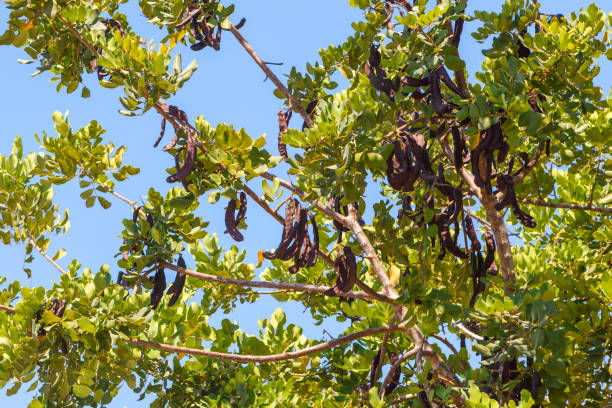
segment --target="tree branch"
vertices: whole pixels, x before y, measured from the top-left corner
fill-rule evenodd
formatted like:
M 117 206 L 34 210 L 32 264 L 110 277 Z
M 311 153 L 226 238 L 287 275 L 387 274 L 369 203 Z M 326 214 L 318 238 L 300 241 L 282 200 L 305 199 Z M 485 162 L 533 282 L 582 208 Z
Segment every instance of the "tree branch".
M 522 182 L 524 179 L 535 166 L 538 162 L 541 155 L 545 147 L 546 143 L 545 141 L 541 141 L 538 146 L 537 150 L 532 158 L 523 168 L 520 173 L 513 177 L 513 184 L 516 185 Z
M 15 308 L 5 305 L 0 304 L 0 310 L 3 310 L 9 313 L 15 313 Z
M 85 45 L 94 56 L 99 57 L 100 55 L 93 45 L 86 40 L 62 15 L 58 12 L 56 15 L 60 21 L 64 24 L 65 24 L 68 29 L 76 36 L 83 45 Z
M 48 261 L 59 271 L 63 274 L 67 274 L 67 272 L 60 266 L 50 257 L 48 256 L 46 252 L 42 251 L 42 249 L 38 247 L 32 237 L 28 234 L 30 241 L 29 241 L 38 252 Z
M 384 326 L 368 329 L 351 334 L 296 351 L 270 355 L 246 355 L 216 352 L 208 350 L 183 347 L 143 340 L 128 338 L 123 340 L 128 344 L 157 349 L 164 351 L 193 355 L 203 356 L 212 358 L 249 363 L 264 363 L 295 359 L 304 356 L 324 351 L 343 344 L 351 342 L 363 337 L 400 330 L 404 329 L 404 323 L 396 326 Z
M 478 341 L 483 341 L 484 337 L 481 336 L 475 333 L 474 333 L 468 329 L 462 324 L 461 323 L 451 322 L 452 325 L 460 330 L 471 338 Z
M 339 222 L 345 227 L 350 229 L 350 222 L 349 218 L 342 215 L 334 211 L 328 207 L 319 203 L 318 201 L 313 201 L 315 202 L 310 202 L 315 208 L 325 214 L 329 217 Z M 291 183 L 270 173 L 266 172 L 260 176 L 270 181 L 274 181 L 275 178 L 278 179 L 280 185 L 289 190 L 298 196 L 303 200 L 306 195 L 307 194 Z
M 594 206 L 577 204 L 573 203 L 557 203 L 541 201 L 539 200 L 535 201 L 527 200 L 523 200 L 519 199 L 518 201 L 524 204 L 538 206 L 553 208 L 557 208 L 575 210 L 591 211 L 612 214 L 612 207 L 598 207 Z
M 394 371 L 399 368 L 402 363 L 412 357 L 416 355 L 420 349 L 419 347 L 414 347 L 414 348 L 405 353 L 399 358 L 396 361 L 392 366 L 388 372 L 382 384 L 380 390 L 384 390 L 392 378 Z
M 313 121 L 301 105 L 288 90 L 285 86 L 261 59 L 246 40 L 236 28 L 233 25 L 229 30 L 267 76 L 283 94 L 289 101 L 291 107 L 301 115 L 307 126 L 311 127 L 313 125 Z
M 249 288 L 259 288 L 278 289 L 290 291 L 314 293 L 323 293 L 331 289 L 328 286 L 309 284 L 282 282 L 278 281 L 276 282 L 254 281 L 240 280 L 220 277 L 198 272 L 183 268 L 177 266 L 163 261 L 159 266 L 165 268 L 181 273 L 186 274 L 201 280 L 218 283 Z M 350 291 L 342 294 L 342 296 L 357 298 L 365 300 L 371 300 L 375 298 L 366 293 L 362 292 Z M 390 304 L 394 304 L 393 299 L 379 295 L 376 299 Z

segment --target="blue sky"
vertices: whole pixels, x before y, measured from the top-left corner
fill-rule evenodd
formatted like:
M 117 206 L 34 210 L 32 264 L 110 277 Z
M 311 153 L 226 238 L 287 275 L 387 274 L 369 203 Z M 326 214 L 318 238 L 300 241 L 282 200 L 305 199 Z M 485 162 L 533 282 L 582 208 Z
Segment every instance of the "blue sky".
M 22 50 L 0 46 L 1 69 L 0 84 L 4 96 L 0 99 L 1 137 L 0 154 L 8 155 L 15 135 L 21 135 L 26 151 L 38 151 L 38 145 L 32 136 L 45 130 L 52 134 L 51 112 L 68 112 L 73 128 L 79 128 L 95 118 L 107 131 L 105 140 L 129 147 L 124 161 L 142 169 L 140 174 L 117 186 L 117 191 L 133 200 L 140 200 L 150 186 L 164 193 L 171 186 L 165 182 L 164 168 L 172 166 L 172 157 L 151 146 L 159 134 L 160 117 L 152 111 L 141 117 L 130 118 L 118 115 L 120 91 L 99 87 L 94 74 L 84 79 L 91 92 L 90 99 L 82 99 L 78 91 L 68 95 L 64 91 L 57 93 L 48 73 L 30 79 L 36 64 L 22 65 L 15 62 L 19 58 L 28 58 Z M 278 128 L 275 115 L 282 103 L 272 95 L 273 85 L 264 75 L 230 34 L 225 32 L 219 53 L 209 48 L 196 53 L 185 47 L 177 47 L 183 58 L 183 66 L 196 57 L 200 67 L 189 82 L 170 102 L 186 111 L 191 120 L 200 114 L 213 124 L 228 122 L 255 137 L 263 133 L 275 141 Z M 305 69 L 306 62 L 318 61 L 318 49 L 342 42 L 352 31 L 349 23 L 362 18 L 361 12 L 348 6 L 348 0 L 323 0 L 297 1 L 276 0 L 248 1 L 236 1 L 235 21 L 246 16 L 247 22 L 241 32 L 265 61 L 285 63 L 271 68 L 282 78 L 294 65 L 299 70 Z M 110 265 L 113 273 L 117 273 L 115 254 L 121 243 L 119 236 L 122 218 L 131 217 L 131 208 L 116 199 L 109 210 L 103 210 L 98 206 L 88 210 L 79 196 L 80 190 L 77 183 L 56 187 L 56 202 L 69 209 L 72 226 L 67 235 L 54 238 L 49 252 L 53 254 L 59 248 L 65 248 L 69 253 L 58 262 L 64 267 L 74 258 L 93 270 L 106 263 Z M 17 279 L 25 285 L 48 285 L 50 280 L 58 279 L 58 271 L 38 256 L 33 265 L 33 277 L 28 279 L 22 269 L 24 246 L 1 246 L 0 254 L 4 266 L 0 274 L 10 281 Z M 276 247 L 279 229 L 275 221 L 253 205 L 249 209 L 243 248 L 247 249 L 249 261 L 256 263 L 257 250 Z M 263 297 L 254 305 L 239 307 L 231 316 L 213 316 L 212 323 L 226 317 L 239 322 L 243 330 L 252 333 L 257 333 L 257 319 L 268 317 L 279 304 L 269 298 Z M 480 67 L 482 47 L 469 36 L 478 23 L 467 23 L 462 38 L 460 53 L 472 73 Z M 159 40 L 164 36 L 162 32 L 147 24 L 135 1 L 122 8 L 129 17 L 134 30 L 144 37 Z M 211 223 L 209 230 L 219 234 L 221 244 L 226 247 L 233 244 L 228 235 L 222 234 L 223 205 L 211 206 L 203 202 L 199 212 Z M 306 336 L 322 338 L 323 327 L 313 326 L 301 305 L 284 305 L 288 320 L 304 327 Z M 570 12 L 586 6 L 591 2 L 576 0 L 541 0 L 542 10 L 550 14 Z M 136 401 L 137 396 L 129 390 L 122 390 L 110 407 L 149 405 Z M 492 10 L 501 7 L 502 0 L 469 0 L 468 13 L 476 9 Z M 32 397 L 21 391 L 10 399 L 0 392 L 0 400 L 17 407 L 26 407 Z M 610 75 L 600 74 L 599 83 L 607 95 L 611 82 Z M 334 335 L 341 331 L 341 325 L 331 321 L 326 329 Z M 0 5 L 2 31 L 9 12 Z M 299 126 L 301 120 L 294 119 L 290 126 Z M 600 7 L 608 7 L 607 2 L 599 1 Z M 187 257 L 188 268 L 193 266 Z

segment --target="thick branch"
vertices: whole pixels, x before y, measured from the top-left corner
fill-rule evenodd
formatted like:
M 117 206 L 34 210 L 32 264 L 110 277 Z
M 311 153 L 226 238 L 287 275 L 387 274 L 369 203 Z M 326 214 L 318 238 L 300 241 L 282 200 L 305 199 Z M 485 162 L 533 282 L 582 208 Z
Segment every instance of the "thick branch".
M 130 344 L 149 348 L 153 348 L 165 351 L 227 360 L 250 363 L 264 363 L 295 359 L 304 356 L 324 351 L 340 345 L 351 342 L 363 337 L 400 330 L 404 329 L 404 323 L 397 326 L 383 326 L 364 330 L 342 337 L 318 344 L 298 351 L 269 355 L 246 355 L 216 352 L 208 350 L 189 348 L 160 343 L 135 339 L 125 339 L 124 341 Z
M 594 206 L 577 204 L 573 203 L 557 203 L 541 201 L 521 200 L 519 199 L 518 201 L 523 204 L 553 208 L 558 208 L 576 210 L 591 211 L 612 214 L 612 208 L 608 207 L 598 207 Z
M 301 115 L 308 127 L 312 126 L 313 122 L 309 115 L 278 78 L 268 67 L 265 62 L 261 60 L 261 59 L 246 40 L 236 28 L 233 25 L 229 30 L 267 76 L 283 94 L 289 101 L 291 107 Z
M 475 184 L 473 175 L 467 171 L 466 167 L 461 167 L 458 172 L 463 181 L 467 184 L 471 191 L 481 202 L 485 210 L 489 224 L 497 244 L 497 249 L 500 259 L 500 267 L 504 281 L 504 294 L 509 297 L 513 292 L 516 281 L 510 241 L 509 237 L 502 214 L 495 208 L 496 200 L 494 195 L 488 193 L 484 187 L 480 188 Z M 446 137 L 439 138 L 439 142 L 445 155 L 454 165 L 453 153 Z
M 278 289 L 290 291 L 314 293 L 323 293 L 329 290 L 330 287 L 319 285 L 296 283 L 283 282 L 275 281 L 277 282 L 254 281 L 240 280 L 215 276 L 194 271 L 176 266 L 166 262 L 162 262 L 159 266 L 165 268 L 189 275 L 201 280 L 218 283 L 249 288 L 259 288 Z M 343 296 L 357 298 L 365 300 L 373 300 L 372 296 L 363 292 L 350 291 L 342 294 Z M 392 299 L 385 297 L 377 296 L 376 299 L 390 304 L 394 303 Z
M 3 310 L 9 313 L 15 313 L 15 308 L 8 306 L 0 304 L 0 310 Z

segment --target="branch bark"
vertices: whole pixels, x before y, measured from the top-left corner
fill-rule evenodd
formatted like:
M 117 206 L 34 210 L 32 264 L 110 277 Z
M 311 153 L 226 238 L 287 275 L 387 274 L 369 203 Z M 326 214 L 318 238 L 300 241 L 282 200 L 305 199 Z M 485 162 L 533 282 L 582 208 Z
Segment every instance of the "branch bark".
M 194 277 L 205 281 L 249 288 L 257 288 L 278 289 L 290 291 L 314 293 L 324 293 L 331 288 L 327 286 L 310 284 L 280 282 L 250 281 L 219 277 L 182 268 L 166 262 L 162 262 L 159 266 L 168 269 Z M 343 296 L 357 298 L 365 300 L 372 300 L 376 298 L 364 292 L 350 291 L 342 294 Z M 394 304 L 394 300 L 390 298 L 379 295 L 376 299 L 390 304 Z
M 307 126 L 311 127 L 313 125 L 313 121 L 301 105 L 278 78 L 261 59 L 238 30 L 233 25 L 229 30 L 267 76 L 283 94 L 289 101 L 291 107 L 301 115 Z
M 67 274 L 67 272 L 58 264 L 50 257 L 48 256 L 46 252 L 42 251 L 42 249 L 38 247 L 32 237 L 30 237 L 29 236 L 30 242 L 37 251 L 49 262 L 59 271 L 63 274 Z
M 404 323 L 396 326 L 383 326 L 364 330 L 342 337 L 325 342 L 297 351 L 283 353 L 270 355 L 246 355 L 216 352 L 208 350 L 183 347 L 143 340 L 128 338 L 123 340 L 129 344 L 171 352 L 209 357 L 218 359 L 249 363 L 264 363 L 295 359 L 304 356 L 324 351 L 343 344 L 351 342 L 363 337 L 400 330 L 404 329 Z
M 5 305 L 0 304 L 0 310 L 3 310 L 9 313 L 15 313 L 15 308 Z
M 608 207 L 599 207 L 588 205 L 584 205 L 573 203 L 559 203 L 547 202 L 539 200 L 535 201 L 529 200 L 523 200 L 519 199 L 518 201 L 524 204 L 544 207 L 565 209 L 576 210 L 591 211 L 612 214 L 612 208 Z

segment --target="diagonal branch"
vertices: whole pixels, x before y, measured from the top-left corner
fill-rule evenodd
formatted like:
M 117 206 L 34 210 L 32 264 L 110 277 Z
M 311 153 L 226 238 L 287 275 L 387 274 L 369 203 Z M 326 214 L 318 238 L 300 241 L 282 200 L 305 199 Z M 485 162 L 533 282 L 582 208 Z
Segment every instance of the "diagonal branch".
M 317 201 L 310 202 L 315 208 L 334 220 L 339 222 L 345 227 L 350 228 L 350 224 L 351 222 L 349 218 L 338 213 L 334 211 L 330 208 L 322 204 Z M 303 200 L 306 195 L 306 193 L 288 181 L 278 177 L 268 172 L 261 174 L 261 177 L 270 181 L 274 181 L 274 179 L 278 179 L 280 185 L 297 195 Z
M 220 277 L 194 271 L 176 266 L 165 262 L 159 264 L 160 268 L 165 268 L 200 279 L 205 281 L 249 288 L 259 288 L 278 289 L 290 291 L 314 293 L 324 293 L 331 288 L 327 286 L 310 284 L 283 282 L 279 281 L 273 282 L 240 280 Z M 342 294 L 343 296 L 357 298 L 365 300 L 372 300 L 374 297 L 364 292 L 350 291 Z M 390 304 L 394 304 L 394 300 L 388 297 L 384 297 L 379 294 L 376 299 Z
M 67 272 L 58 264 L 44 251 L 39 247 L 36 244 L 33 238 L 28 234 L 30 241 L 30 242 L 37 251 L 48 261 L 59 271 L 63 274 L 67 274 Z
M 541 155 L 544 150 L 546 143 L 545 141 L 541 141 L 539 144 L 537 149 L 532 158 L 523 168 L 520 173 L 513 177 L 513 184 L 515 185 L 521 183 L 528 174 L 535 166 L 538 162 Z
M 295 359 L 304 356 L 324 351 L 340 345 L 354 341 L 364 337 L 384 333 L 401 330 L 405 327 L 405 323 L 395 326 L 384 326 L 368 329 L 351 334 L 296 351 L 270 355 L 243 355 L 239 354 L 215 352 L 210 350 L 189 348 L 160 343 L 129 338 L 124 340 L 126 343 L 139 346 L 158 349 L 164 351 L 193 355 L 203 356 L 212 358 L 249 363 L 264 363 Z
M 311 127 L 313 125 L 313 121 L 301 105 L 278 78 L 268 67 L 266 64 L 258 55 L 238 30 L 233 25 L 229 30 L 267 76 L 283 94 L 289 101 L 291 107 L 302 116 L 307 126 Z

